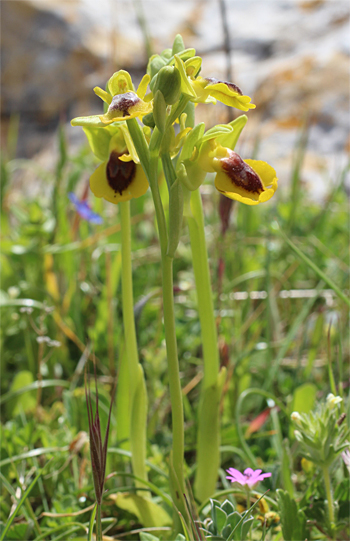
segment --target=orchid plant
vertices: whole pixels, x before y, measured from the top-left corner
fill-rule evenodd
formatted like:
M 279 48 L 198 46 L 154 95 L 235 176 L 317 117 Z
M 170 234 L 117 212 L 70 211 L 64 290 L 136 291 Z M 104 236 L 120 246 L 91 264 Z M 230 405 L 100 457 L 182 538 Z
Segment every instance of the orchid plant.
M 182 393 L 179 373 L 173 291 L 173 259 L 179 243 L 184 216 L 188 223 L 193 259 L 203 346 L 203 379 L 198 414 L 197 451 L 197 466 L 194 488 L 197 499 L 202 502 L 214 494 L 220 462 L 220 401 L 226 376 L 225 368 L 220 369 L 218 345 L 204 228 L 203 208 L 199 189 L 208 172 L 215 173 L 215 186 L 220 193 L 247 205 L 255 205 L 268 201 L 277 190 L 277 178 L 275 170 L 263 161 L 242 158 L 234 150 L 239 137 L 247 121 L 247 115 L 242 115 L 232 122 L 218 125 L 206 130 L 204 123 L 195 124 L 195 103 L 214 104 L 218 101 L 244 112 L 255 108 L 249 96 L 245 96 L 236 84 L 200 75 L 202 60 L 192 48 L 186 49 L 180 34 L 175 39 L 172 48 L 150 58 L 147 70 L 136 91 L 129 73 L 123 70 L 114 73 L 107 83 L 105 90 L 97 87 L 93 90 L 104 101 L 105 109 L 100 115 L 74 118 L 71 125 L 83 127 L 92 151 L 101 163 L 90 178 L 90 187 L 95 196 L 120 206 L 122 234 L 122 284 L 124 332 L 126 352 L 130 435 L 133 471 L 139 483 L 147 482 L 146 460 L 146 425 L 147 397 L 144 376 L 138 357 L 133 309 L 131 253 L 130 200 L 144 195 L 150 186 L 157 220 L 161 254 L 164 321 L 172 418 L 173 441 L 170 462 L 171 491 L 174 504 L 186 520 L 187 510 L 185 499 L 186 487 L 184 469 L 184 427 Z M 158 182 L 164 174 L 169 196 L 169 211 L 167 220 Z M 118 392 L 125 392 L 119 386 Z

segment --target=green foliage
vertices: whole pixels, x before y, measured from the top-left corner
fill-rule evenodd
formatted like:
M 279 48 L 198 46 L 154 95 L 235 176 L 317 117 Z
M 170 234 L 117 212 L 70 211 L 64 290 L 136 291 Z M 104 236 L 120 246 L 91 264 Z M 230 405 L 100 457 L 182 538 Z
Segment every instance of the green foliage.
M 226 500 L 222 503 L 212 499 L 210 500 L 211 508 L 211 520 L 207 521 L 202 529 L 206 536 L 206 540 L 225 541 L 243 541 L 247 539 L 250 530 L 253 524 L 254 519 L 251 515 L 251 509 L 246 512 L 240 513 L 236 511 L 232 503 L 228 500 Z
M 294 499 L 292 499 L 288 493 L 278 488 L 276 492 L 282 530 L 284 539 L 292 541 L 299 541 L 306 538 L 306 518 L 304 512 L 299 509 Z

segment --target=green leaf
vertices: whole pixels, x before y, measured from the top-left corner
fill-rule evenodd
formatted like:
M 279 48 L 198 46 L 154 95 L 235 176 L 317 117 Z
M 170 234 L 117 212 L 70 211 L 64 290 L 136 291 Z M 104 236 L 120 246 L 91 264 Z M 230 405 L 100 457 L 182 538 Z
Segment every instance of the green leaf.
M 25 491 L 21 499 L 18 503 L 14 511 L 10 516 L 1 535 L 0 540 L 1 541 L 3 541 L 12 524 L 20 509 L 41 475 L 42 475 L 43 469 L 39 471 L 39 472 L 36 476 L 32 482 Z
M 235 511 L 233 504 L 227 499 L 226 499 L 221 506 L 221 509 L 228 515 L 229 515 Z
M 216 523 L 217 531 L 221 533 L 221 532 L 225 526 L 227 521 L 227 516 L 225 512 L 219 507 L 217 507 L 216 510 Z
M 118 493 L 114 495 L 110 495 L 110 498 L 113 499 L 118 507 L 131 513 L 136 516 L 140 523 L 145 527 L 157 527 L 170 526 L 172 523 L 172 519 L 162 507 L 151 500 L 143 497 L 137 494 L 129 493 Z
M 140 540 L 143 541 L 159 541 L 159 538 L 149 533 L 145 532 L 140 532 Z
M 240 539 L 243 541 L 245 541 L 247 538 L 248 533 L 251 527 L 254 520 L 253 516 L 252 518 L 251 516 L 250 518 L 243 522 L 242 526 L 241 527 L 241 535 Z
M 295 411 L 299 413 L 309 413 L 313 408 L 315 404 L 316 398 L 317 389 L 315 385 L 311 383 L 305 383 L 295 389 L 292 403 L 291 412 Z
M 303 512 L 298 510 L 295 500 L 291 498 L 287 492 L 277 488 L 277 499 L 279 507 L 279 515 L 280 515 L 282 531 L 284 539 L 291 541 L 299 541 L 305 537 L 304 533 L 305 533 L 306 518 Z
M 7 406 L 7 410 L 10 416 L 15 416 L 21 412 L 27 412 L 34 409 L 36 405 L 36 401 L 35 392 L 31 391 L 27 391 L 13 399 L 8 402 Z M 27 370 L 24 370 L 17 373 L 14 378 L 10 390 L 10 392 L 14 393 L 29 385 L 33 383 L 33 376 L 31 372 Z
M 240 514 L 236 511 L 227 516 L 227 524 L 230 525 L 233 530 L 241 519 L 242 518 Z
M 19 523 L 21 524 L 16 524 L 11 527 L 7 533 L 6 540 L 10 541 L 11 540 L 17 541 L 21 539 L 27 539 L 27 536 L 29 528 L 29 524 L 25 523 Z
M 91 513 L 89 524 L 89 527 L 87 541 L 92 541 L 93 537 L 93 533 L 95 518 L 97 510 L 97 502 Z
M 281 234 L 288 245 L 298 256 L 301 259 L 305 262 L 307 266 L 313 270 L 320 278 L 322 280 L 336 293 L 336 295 L 346 303 L 349 308 L 350 306 L 350 300 L 340 288 L 337 284 L 335 284 L 331 278 L 330 278 L 307 256 L 290 240 L 281 229 Z

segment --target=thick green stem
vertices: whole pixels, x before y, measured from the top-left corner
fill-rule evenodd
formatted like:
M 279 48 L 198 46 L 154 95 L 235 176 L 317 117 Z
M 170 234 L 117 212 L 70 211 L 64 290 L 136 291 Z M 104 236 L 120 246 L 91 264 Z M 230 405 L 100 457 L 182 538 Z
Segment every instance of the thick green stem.
M 332 527 L 334 527 L 335 519 L 334 512 L 334 508 L 331 483 L 330 479 L 329 470 L 330 469 L 326 466 L 325 465 L 322 469 L 323 473 L 326 492 L 327 498 L 328 512 L 329 520 L 331 524 Z
M 97 503 L 96 525 L 96 541 L 101 541 L 103 540 L 102 531 L 101 509 L 101 504 Z
M 203 386 L 204 390 L 216 383 L 219 371 L 219 361 L 218 342 L 212 295 L 210 275 L 205 237 L 204 220 L 201 197 L 199 190 L 196 190 L 191 193 L 191 203 L 192 217 L 188 217 L 188 224 L 189 228 L 191 245 L 194 274 L 196 283 L 198 308 L 201 327 L 203 350 L 204 369 Z
M 130 439 L 133 471 L 135 475 L 147 481 L 146 460 L 146 438 L 147 416 L 147 398 L 142 369 L 139 364 L 136 335 L 134 315 L 131 252 L 131 234 L 130 211 L 130 201 L 120 202 L 122 248 L 122 295 L 123 317 L 125 344 L 128 366 L 128 378 L 130 402 Z M 142 483 L 135 482 L 137 486 L 142 486 Z
M 201 196 L 198 189 L 191 193 L 190 199 L 191 209 L 188 218 L 192 255 L 192 261 L 196 283 L 198 310 L 201 327 L 201 333 L 203 349 L 204 373 L 200 401 L 198 409 L 197 456 L 197 466 L 194 489 L 196 497 L 203 501 L 212 495 L 215 490 L 220 462 L 220 402 L 222 385 L 225 373 L 219 379 L 219 357 L 217 333 L 214 312 L 208 257 L 205 239 L 204 220 Z

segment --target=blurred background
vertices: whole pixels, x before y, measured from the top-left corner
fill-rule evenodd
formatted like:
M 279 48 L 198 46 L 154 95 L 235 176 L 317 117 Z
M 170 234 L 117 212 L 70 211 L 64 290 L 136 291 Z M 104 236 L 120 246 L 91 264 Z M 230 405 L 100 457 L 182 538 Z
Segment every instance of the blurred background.
M 91 89 L 97 85 L 103 87 L 113 72 L 119 69 L 131 71 L 135 85 L 146 70 L 147 56 L 170 46 L 176 33 L 182 33 L 186 47 L 194 47 L 203 59 L 202 75 L 226 79 L 228 75 L 257 104 L 257 109 L 249 112 L 250 120 L 244 132 L 244 156 L 255 155 L 273 164 L 279 174 L 281 190 L 287 184 L 293 150 L 303 127 L 307 125 L 308 150 L 304 158 L 302 184 L 312 197 L 321 202 L 332 182 L 344 167 L 349 146 L 349 57 L 350 51 L 349 2 L 345 0 L 224 0 L 98 0 L 1 0 L 1 135 L 2 147 L 6 149 L 13 133 L 18 127 L 14 157 L 34 159 L 47 170 L 54 166 L 57 141 L 56 133 L 59 123 L 64 123 L 70 148 L 78 147 L 84 139 L 82 130 L 70 128 L 69 120 L 75 116 L 94 114 L 101 110 L 101 103 Z M 41 189 L 39 180 L 30 172 L 21 170 L 20 174 L 13 177 L 13 197 L 17 190 L 31 198 Z M 197 120 L 205 122 L 207 127 L 229 120 L 226 107 L 220 105 L 197 108 Z

